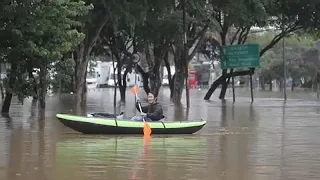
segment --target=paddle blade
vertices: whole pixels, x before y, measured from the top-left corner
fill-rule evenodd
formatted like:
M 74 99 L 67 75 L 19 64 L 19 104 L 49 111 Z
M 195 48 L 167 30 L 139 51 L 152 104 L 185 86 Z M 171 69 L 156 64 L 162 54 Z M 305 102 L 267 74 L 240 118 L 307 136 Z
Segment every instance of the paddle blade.
M 144 136 L 150 136 L 152 132 L 150 125 L 148 123 L 144 122 L 144 126 L 143 133 L 144 131 Z
M 136 85 L 134 85 L 131 90 L 131 92 L 135 95 L 137 95 L 138 91 L 138 86 Z

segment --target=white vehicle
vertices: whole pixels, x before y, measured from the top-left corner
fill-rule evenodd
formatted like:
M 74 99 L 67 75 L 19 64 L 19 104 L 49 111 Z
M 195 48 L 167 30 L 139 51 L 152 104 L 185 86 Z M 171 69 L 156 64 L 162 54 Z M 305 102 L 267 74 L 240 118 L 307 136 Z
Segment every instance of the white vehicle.
M 96 88 L 97 84 L 97 78 L 95 77 L 87 77 L 86 79 L 87 87 L 90 89 Z
M 126 77 L 127 88 L 128 87 L 130 87 L 136 85 L 134 84 L 138 84 L 140 87 L 142 84 L 142 80 L 141 75 L 136 73 L 133 71 L 132 73 L 128 73 Z M 108 86 L 112 86 L 113 88 L 114 84 L 114 78 L 113 71 L 110 75 L 109 81 L 108 82 Z M 122 79 L 123 78 L 124 70 L 121 72 L 122 77 L 121 75 Z M 118 79 L 118 75 L 116 70 L 116 80 Z
M 113 63 L 111 62 L 98 62 L 97 71 L 97 86 L 98 88 L 103 87 L 114 87 L 115 83 L 114 78 L 114 74 Z M 132 73 L 128 73 L 126 78 L 127 84 L 127 86 L 132 86 L 136 83 L 140 85 L 141 85 L 142 81 L 140 74 L 136 74 L 134 70 Z M 115 78 L 117 82 L 118 79 L 118 70 L 116 69 L 115 74 Z M 122 70 L 121 74 L 123 75 L 125 70 Z M 116 68 L 117 63 L 115 63 L 114 65 Z
M 98 88 L 103 87 L 107 87 L 109 82 L 110 76 L 110 75 L 113 71 L 113 69 L 112 62 L 97 62 L 97 86 Z
M 136 84 L 140 86 L 142 85 L 142 79 L 141 75 L 137 73 L 134 71 L 132 73 L 128 73 L 127 76 L 127 86 L 130 87 L 135 85 Z

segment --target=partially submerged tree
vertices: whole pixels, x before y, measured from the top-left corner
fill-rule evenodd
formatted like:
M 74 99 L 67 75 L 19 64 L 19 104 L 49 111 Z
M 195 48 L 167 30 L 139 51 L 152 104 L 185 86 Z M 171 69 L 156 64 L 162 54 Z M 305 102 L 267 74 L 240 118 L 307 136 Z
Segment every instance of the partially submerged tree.
M 101 32 L 95 48 L 95 52 L 102 54 L 108 53 L 115 58 L 117 65 L 117 86 L 119 87 L 121 100 L 123 102 L 125 102 L 126 97 L 125 97 L 127 85 L 127 74 L 131 72 L 134 64 L 132 63 L 133 54 L 137 52 L 134 48 L 136 43 L 137 35 L 136 37 L 137 26 L 142 25 L 146 17 L 145 13 L 146 5 L 144 1 L 136 1 L 132 2 L 126 1 L 118 1 L 107 5 L 112 6 L 112 10 L 110 10 L 109 18 L 107 22 Z
M 101 32 L 104 27 L 108 21 L 110 17 L 111 9 L 112 11 L 113 6 L 110 6 L 109 1 L 103 0 L 86 0 L 86 4 L 91 5 L 95 8 L 90 11 L 88 15 L 80 19 L 84 25 L 80 30 L 80 32 L 84 33 L 85 37 L 83 41 L 77 47 L 74 52 L 75 68 L 75 85 L 76 95 L 75 99 L 76 103 L 76 107 L 81 107 L 81 105 L 85 105 L 86 101 L 86 94 L 87 90 L 86 81 L 86 74 L 88 65 L 92 51 L 98 40 Z M 114 4 L 114 1 L 110 1 L 111 2 Z
M 300 81 L 300 79 L 312 79 L 316 72 L 315 70 L 318 66 L 316 63 L 315 56 L 312 48 L 314 47 L 314 41 L 313 37 L 308 34 L 300 34 L 294 33 L 284 39 L 284 48 L 282 43 L 279 43 L 274 46 L 261 57 L 261 67 L 256 71 L 259 75 L 259 80 L 262 90 L 265 90 L 265 83 L 269 84 L 269 89 L 272 90 L 272 80 L 278 80 L 280 83 L 283 78 L 283 57 L 287 65 L 287 71 L 288 77 L 291 77 L 293 81 L 292 90 L 293 90 L 295 82 Z M 272 38 L 274 33 L 266 33 L 261 35 L 252 35 L 248 38 L 248 42 L 252 42 L 257 41 L 262 47 L 269 43 Z
M 252 19 L 249 24 L 245 25 L 246 29 L 250 30 L 252 26 L 257 26 L 261 27 L 270 26 L 274 28 L 273 31 L 276 31 L 277 33 L 269 43 L 265 46 L 261 48 L 260 55 L 261 56 L 268 50 L 278 43 L 281 39 L 289 34 L 297 31 L 302 29 L 307 30 L 318 27 L 319 21 L 320 13 L 318 9 L 318 2 L 292 1 L 287 1 L 282 0 L 278 1 L 265 2 L 261 1 L 253 1 L 250 3 L 245 3 L 241 4 L 238 2 L 238 8 L 234 9 L 231 9 L 227 7 L 219 14 L 223 13 L 225 17 L 221 18 L 221 20 L 228 20 L 228 15 L 237 13 L 235 15 L 246 20 L 247 18 Z M 206 100 L 210 99 L 211 95 L 220 84 L 222 84 L 221 92 L 219 98 L 224 100 L 225 92 L 230 80 L 230 76 L 236 76 L 247 75 L 254 72 L 254 68 L 249 70 L 233 72 L 233 68 L 228 72 L 224 69 L 222 76 L 217 79 L 211 86 L 204 98 Z M 224 34 L 228 34 L 224 30 L 229 28 L 240 21 L 232 22 L 225 21 L 222 25 Z M 246 10 L 242 13 L 238 10 Z M 246 32 L 244 38 L 249 34 Z M 232 3 L 236 3 L 237 1 L 232 1 Z M 218 46 L 221 45 L 217 42 Z M 242 43 L 246 43 L 243 40 Z M 227 26 L 224 25 L 227 23 Z M 238 32 L 241 34 L 241 31 Z M 223 43 L 220 44 L 224 45 Z
M 4 59 L 11 65 L 6 88 L 6 96 L 1 111 L 5 113 L 9 112 L 12 96 L 15 94 L 23 98 L 34 94 L 34 86 L 35 82 L 31 75 L 34 68 L 40 68 L 39 76 L 40 78 L 39 90 L 39 104 L 41 108 L 45 108 L 45 95 L 47 86 L 46 81 L 47 71 L 51 63 L 55 61 L 60 60 L 63 54 L 71 50 L 84 36 L 75 29 L 80 23 L 74 19 L 77 17 L 83 15 L 87 12 L 87 8 L 82 1 L 76 2 L 72 2 L 67 0 L 63 1 L 16 1 L 3 7 L 2 21 L 4 25 L 0 32 L 2 41 L 1 47 L 3 48 Z
M 181 105 L 181 99 L 184 86 L 185 77 L 188 76 L 187 68 L 190 61 L 197 51 L 208 29 L 212 28 L 216 30 L 217 28 L 217 24 L 215 20 L 211 20 L 208 16 L 212 13 L 212 6 L 205 1 L 184 1 L 182 0 L 168 6 L 169 7 L 166 13 L 161 16 L 162 18 L 157 21 L 156 20 L 158 27 L 156 28 L 162 30 L 157 32 L 160 35 L 154 46 L 155 62 L 161 60 L 165 60 L 165 64 L 168 72 L 168 77 L 172 96 L 172 101 L 177 105 Z M 171 74 L 167 56 L 169 51 L 174 55 L 175 73 L 174 78 L 170 78 Z M 184 30 L 183 23 L 183 8 L 186 8 L 186 46 L 186 52 L 184 52 L 184 38 L 183 34 Z

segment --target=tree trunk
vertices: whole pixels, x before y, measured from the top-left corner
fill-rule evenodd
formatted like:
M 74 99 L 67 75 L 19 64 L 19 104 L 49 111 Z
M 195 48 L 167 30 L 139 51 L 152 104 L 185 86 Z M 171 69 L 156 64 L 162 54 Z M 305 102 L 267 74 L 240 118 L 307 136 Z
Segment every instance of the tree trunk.
M 11 63 L 11 70 L 9 74 L 8 73 L 9 78 L 8 87 L 6 88 L 7 90 L 6 89 L 5 99 L 3 103 L 1 112 L 4 113 L 9 113 L 9 110 L 11 105 L 11 101 L 13 96 L 12 92 L 13 84 L 14 84 L 16 79 L 14 78 L 16 78 L 15 74 L 17 69 L 17 64 L 13 63 Z
M 75 76 L 73 76 L 75 75 L 71 76 L 71 80 L 72 84 L 71 83 L 72 88 L 71 86 L 71 90 L 73 93 L 77 90 L 74 89 L 76 89 Z M 62 86 L 62 85 L 61 84 L 61 86 Z M 69 89 L 69 88 L 68 87 L 68 89 Z
M 118 72 L 117 77 L 118 75 L 118 82 L 120 93 L 120 100 L 121 102 L 125 102 L 126 100 L 126 91 L 127 83 L 126 78 L 129 71 L 129 69 L 126 69 L 122 77 L 121 74 L 121 66 L 116 67 L 118 68 Z
M 75 80 L 76 84 L 76 97 L 75 102 L 76 100 L 76 105 L 77 107 L 81 107 L 81 106 L 83 99 L 82 100 L 84 90 L 85 82 L 85 70 L 83 62 L 82 64 L 78 65 L 83 67 L 78 67 L 77 71 L 76 82 Z
M 46 65 L 44 65 L 40 68 L 39 77 L 39 108 L 41 109 L 45 109 L 46 105 L 45 99 L 46 95 L 46 80 L 47 70 Z
M 90 50 L 86 50 L 84 46 L 84 44 L 80 45 L 79 49 L 76 54 L 75 61 L 75 88 L 76 86 L 75 92 L 76 96 L 75 99 L 76 107 L 80 107 L 85 104 L 86 86 L 86 74 L 89 58 L 88 59 L 89 51 Z
M 225 81 L 226 83 L 227 78 L 231 77 L 231 73 L 227 73 L 227 70 L 223 70 L 222 73 L 222 75 L 212 83 L 209 89 L 204 98 L 204 100 L 209 100 L 211 96 L 219 85 L 224 83 Z M 248 75 L 250 74 L 250 70 L 246 70 L 244 71 L 239 71 L 233 72 L 233 77 L 239 76 L 243 76 Z
M 84 83 L 81 95 L 81 107 L 84 107 L 86 105 L 87 99 L 87 84 L 86 80 L 87 74 L 87 68 L 85 68 L 85 74 L 84 78 L 85 76 L 84 81 Z
M 119 84 L 120 96 L 120 100 L 121 102 L 125 102 L 126 100 L 126 86 L 125 88 L 122 84 L 121 87 Z
M 174 80 L 174 75 L 171 74 L 171 70 L 169 61 L 168 57 L 169 59 L 169 52 L 167 52 L 164 58 L 165 67 L 166 67 L 168 74 L 168 80 L 170 92 L 170 99 L 172 100 L 173 95 L 174 83 L 173 84 Z
M 153 73 L 154 74 L 150 77 L 150 81 L 151 91 L 157 95 L 155 96 L 157 96 L 161 87 L 162 78 L 160 77 L 160 73 L 158 69 L 157 71 L 159 72 Z
M 13 94 L 7 91 L 5 94 L 5 98 L 3 103 L 2 110 L 1 112 L 4 113 L 9 113 L 10 105 L 11 107 L 11 102 L 13 95 Z
M 38 98 L 38 94 L 37 81 L 34 76 L 33 73 L 33 67 L 32 65 L 28 67 L 28 70 L 29 78 L 33 80 L 33 100 L 31 101 L 36 102 L 37 102 Z
M 171 83 L 169 79 L 170 96 L 171 101 L 173 98 L 173 96 L 174 84 L 175 78 L 175 74 L 174 74 L 171 79 Z
M 120 97 L 120 101 L 123 102 L 127 101 L 126 100 L 126 85 L 120 84 L 122 85 L 119 84 Z
M 219 86 L 219 85 L 223 83 L 226 79 L 222 74 L 220 77 L 213 82 L 209 89 L 204 98 L 204 100 L 209 100 L 211 96 L 214 92 Z
M 294 89 L 295 79 L 293 77 L 292 79 L 291 90 L 293 93 Z
M 38 99 L 38 90 L 36 82 L 35 83 L 33 89 L 34 93 L 33 100 L 31 101 L 36 102 Z
M 273 78 L 269 77 L 269 90 L 272 91 L 273 89 L 272 79 Z
M 146 93 L 147 95 L 150 91 L 149 82 L 149 73 L 144 72 L 142 68 L 138 65 L 137 64 L 137 69 L 141 75 L 142 77 L 143 82 L 143 86 L 144 90 Z
M 181 105 L 181 100 L 184 87 L 185 72 L 184 63 L 180 61 L 180 63 L 177 63 L 175 66 L 175 72 L 176 70 L 174 82 L 173 97 L 172 101 L 173 101 L 175 105 Z
M 2 62 L 0 62 L 0 88 L 2 101 L 4 99 L 4 95 L 3 82 L 1 75 L 2 73 Z
M 261 91 L 265 91 L 265 83 L 263 75 L 262 77 L 261 75 L 259 79 L 260 79 L 259 83 L 260 81 Z
M 229 76 L 229 77 L 225 79 L 225 80 L 222 84 L 221 93 L 220 91 L 219 99 L 225 99 L 225 95 L 229 84 L 230 82 L 231 76 Z M 231 69 L 230 72 L 231 75 L 233 73 L 233 69 Z
M 1 96 L 2 100 L 5 98 L 3 85 L 3 81 L 1 80 L 0 86 Z
M 283 80 L 280 80 L 279 83 L 279 87 L 280 93 L 283 89 Z
M 161 61 L 160 57 L 155 56 L 155 64 L 152 71 L 151 70 L 150 77 L 150 83 L 151 91 L 157 96 L 159 92 L 161 85 L 162 80 L 160 70 L 160 64 L 161 66 L 160 61 Z

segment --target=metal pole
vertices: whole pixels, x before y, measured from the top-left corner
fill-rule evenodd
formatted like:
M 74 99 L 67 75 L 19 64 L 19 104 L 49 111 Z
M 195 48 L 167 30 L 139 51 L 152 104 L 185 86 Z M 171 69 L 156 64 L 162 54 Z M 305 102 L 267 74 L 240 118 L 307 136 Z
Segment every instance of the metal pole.
M 317 98 L 319 101 L 320 91 L 320 86 L 318 81 L 317 83 Z
M 235 103 L 235 84 L 234 79 L 233 72 L 231 73 L 232 79 L 232 84 L 233 98 L 233 103 Z
M 250 68 L 250 74 L 249 79 L 250 77 L 250 83 L 251 97 L 251 102 L 253 103 L 254 102 L 253 93 L 253 83 L 252 78 L 253 70 L 254 69 Z
M 320 83 L 319 85 L 320 81 L 319 83 L 320 79 L 320 57 L 319 59 L 320 55 L 320 40 L 317 40 L 316 43 L 316 47 L 318 52 L 317 55 L 317 67 L 315 69 L 316 73 L 316 77 L 317 91 L 317 98 L 319 101 L 320 95 Z
M 284 99 L 286 102 L 287 98 L 286 84 L 287 76 L 286 72 L 287 70 L 286 66 L 285 53 L 285 37 L 283 37 L 282 45 L 283 47 L 283 66 L 284 70 L 283 74 L 284 72 L 283 77 L 284 75 L 283 79 L 284 78 L 283 82 L 284 86 L 283 90 L 284 92 L 283 91 L 284 95 Z
M 137 85 L 136 76 L 137 76 L 136 71 L 137 65 L 136 64 L 134 65 L 135 69 L 134 67 L 135 80 L 135 85 Z M 134 102 L 138 101 L 137 100 L 137 97 L 135 95 L 135 101 Z M 140 85 L 139 83 L 139 85 L 138 88 Z M 141 110 L 141 112 L 142 112 L 142 111 Z
M 183 0 L 183 27 L 184 41 L 183 39 L 184 46 L 183 50 L 184 54 L 185 68 L 185 74 L 186 72 L 185 78 L 186 98 L 187 108 L 191 107 L 190 106 L 189 92 L 188 75 L 188 59 L 187 42 L 186 25 L 186 0 Z

